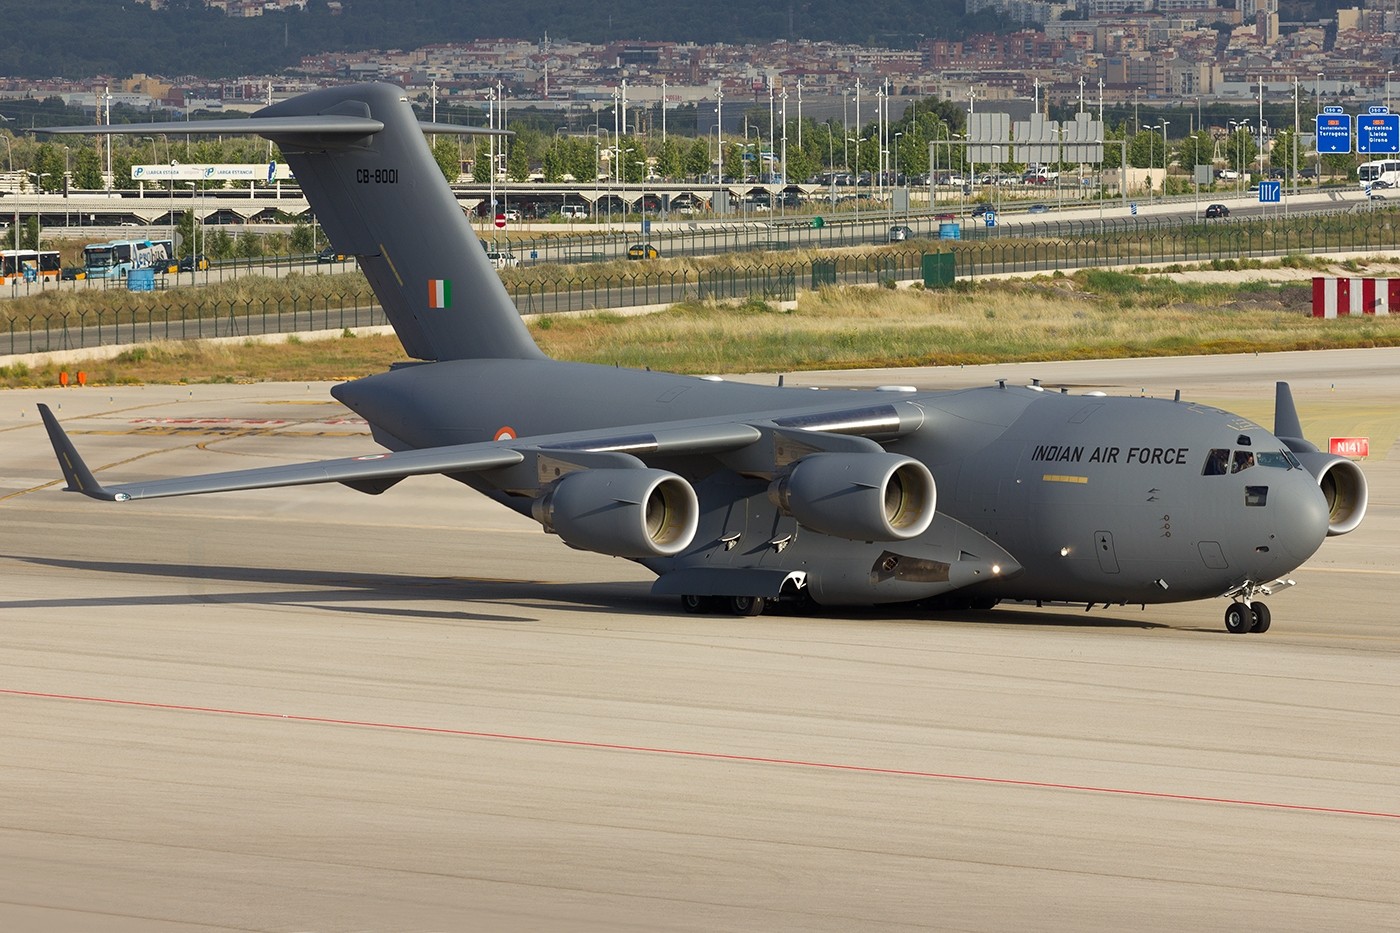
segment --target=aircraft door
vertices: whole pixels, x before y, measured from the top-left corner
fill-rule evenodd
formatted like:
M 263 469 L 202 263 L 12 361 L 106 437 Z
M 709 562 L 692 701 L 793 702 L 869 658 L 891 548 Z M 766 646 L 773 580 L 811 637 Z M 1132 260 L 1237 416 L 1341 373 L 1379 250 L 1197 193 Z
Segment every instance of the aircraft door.
M 1119 566 L 1116 556 L 1112 533 L 1108 531 L 1101 531 L 1094 532 L 1095 540 L 1095 551 L 1101 569 L 1104 573 L 1113 574 L 1119 573 Z

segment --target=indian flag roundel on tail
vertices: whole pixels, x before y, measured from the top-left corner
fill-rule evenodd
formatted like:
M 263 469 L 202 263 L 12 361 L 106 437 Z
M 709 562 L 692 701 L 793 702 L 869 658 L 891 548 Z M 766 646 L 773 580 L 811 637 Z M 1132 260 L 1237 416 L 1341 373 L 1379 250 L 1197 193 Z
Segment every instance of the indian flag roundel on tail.
M 429 307 L 433 309 L 445 309 L 450 307 L 451 293 L 451 280 L 439 279 L 429 280 Z

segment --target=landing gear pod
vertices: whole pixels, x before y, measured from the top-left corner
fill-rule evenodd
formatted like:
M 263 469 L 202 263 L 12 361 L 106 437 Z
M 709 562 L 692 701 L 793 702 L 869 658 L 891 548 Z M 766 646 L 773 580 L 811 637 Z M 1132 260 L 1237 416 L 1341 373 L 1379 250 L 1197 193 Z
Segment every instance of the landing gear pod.
M 927 530 L 935 515 L 936 488 L 933 476 L 924 464 L 911 458 L 889 453 L 815 453 L 802 458 L 784 475 L 773 481 L 769 488 L 769 499 L 807 528 L 826 534 L 857 541 L 902 540 L 915 537 Z
M 534 518 L 572 547 L 627 558 L 669 557 L 688 548 L 698 528 L 699 504 L 691 484 L 673 473 L 651 469 L 595 469 L 570 473 L 559 480 L 531 506 Z

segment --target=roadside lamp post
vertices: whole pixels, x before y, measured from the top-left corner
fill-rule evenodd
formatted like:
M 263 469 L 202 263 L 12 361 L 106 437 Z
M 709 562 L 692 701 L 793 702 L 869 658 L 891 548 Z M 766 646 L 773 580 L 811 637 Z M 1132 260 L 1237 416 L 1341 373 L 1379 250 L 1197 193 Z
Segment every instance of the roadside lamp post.
M 41 190 L 42 186 L 42 178 L 50 176 L 48 172 L 30 172 L 26 171 L 26 175 L 34 179 L 36 210 L 35 216 L 36 230 L 34 249 L 37 255 L 41 250 L 42 210 Z M 36 255 L 35 265 L 36 279 L 42 287 L 42 262 L 40 257 Z
M 1164 119 L 1161 125 L 1164 144 L 1163 163 L 1164 174 L 1162 188 L 1162 194 L 1164 200 L 1167 194 L 1167 179 L 1169 156 L 1169 152 L 1167 132 L 1169 121 Z

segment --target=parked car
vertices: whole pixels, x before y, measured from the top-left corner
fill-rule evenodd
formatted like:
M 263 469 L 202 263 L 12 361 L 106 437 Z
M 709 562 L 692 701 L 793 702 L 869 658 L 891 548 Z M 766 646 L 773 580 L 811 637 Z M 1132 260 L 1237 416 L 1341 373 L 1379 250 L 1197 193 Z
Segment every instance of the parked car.
M 971 216 L 975 218 L 982 217 L 987 213 L 995 210 L 992 204 L 983 202 L 974 206 L 971 212 Z
M 346 254 L 341 253 L 331 246 L 327 246 L 317 255 L 317 261 L 321 263 L 340 262 L 346 261 L 347 257 Z
M 70 266 L 62 268 L 60 275 L 61 280 L 67 281 L 82 280 L 86 278 L 86 273 L 83 267 Z
M 659 252 L 656 247 L 649 243 L 640 243 L 629 246 L 626 257 L 630 260 L 638 260 L 659 258 Z
M 914 231 L 909 227 L 905 225 L 894 225 L 889 228 L 887 238 L 888 242 L 900 242 L 912 239 L 914 238 Z
M 209 262 L 206 256 L 202 255 L 188 255 L 180 259 L 178 266 L 178 271 L 183 272 L 206 271 L 209 267 Z
M 1216 174 L 1217 179 L 1226 180 L 1237 180 L 1240 176 L 1238 172 L 1228 169 L 1218 170 Z
M 493 264 L 495 268 L 500 269 L 519 266 L 520 262 L 519 258 L 509 251 L 488 250 L 486 255 L 489 261 Z
M 1041 203 L 1037 203 L 1029 206 L 1026 213 L 1033 214 L 1041 214 L 1049 212 L 1050 208 L 1047 204 Z
M 1204 215 L 1207 218 L 1224 218 L 1229 216 L 1230 212 L 1229 208 L 1223 204 L 1215 203 L 1207 206 Z

